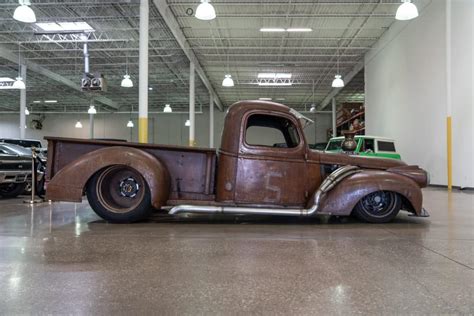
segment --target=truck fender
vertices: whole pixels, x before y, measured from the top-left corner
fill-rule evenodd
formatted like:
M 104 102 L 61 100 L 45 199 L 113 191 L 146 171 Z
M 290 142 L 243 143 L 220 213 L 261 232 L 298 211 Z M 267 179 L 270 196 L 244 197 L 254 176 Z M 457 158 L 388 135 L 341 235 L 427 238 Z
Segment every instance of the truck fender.
M 52 178 L 47 187 L 47 199 L 77 202 L 81 202 L 84 190 L 90 178 L 98 171 L 109 166 L 116 165 L 125 165 L 135 169 L 143 176 L 150 189 L 152 206 L 157 209 L 164 205 L 169 197 L 170 185 L 170 176 L 168 171 L 162 162 L 148 152 L 135 148 L 130 147 L 114 146 L 99 149 L 88 153 L 71 162 L 64 167 Z
M 420 187 L 411 179 L 402 175 L 385 171 L 363 170 L 345 179 L 327 194 L 322 200 L 320 209 L 317 213 L 326 213 L 334 215 L 350 215 L 355 206 L 364 196 L 377 191 L 390 191 L 398 193 L 403 197 L 402 202 L 402 207 L 419 215 L 422 210 L 422 193 Z

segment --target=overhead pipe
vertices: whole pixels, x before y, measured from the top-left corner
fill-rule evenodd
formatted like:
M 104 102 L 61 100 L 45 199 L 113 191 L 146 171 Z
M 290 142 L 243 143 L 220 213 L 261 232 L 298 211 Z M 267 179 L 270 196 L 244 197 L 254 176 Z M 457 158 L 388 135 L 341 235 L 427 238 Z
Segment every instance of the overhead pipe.
M 325 195 L 344 179 L 356 173 L 360 172 L 360 169 L 356 166 L 347 165 L 339 168 L 332 173 L 324 180 L 315 194 L 312 207 L 308 209 L 287 209 L 267 208 L 245 207 L 212 206 L 180 205 L 173 207 L 169 212 L 169 214 L 174 215 L 180 213 L 195 213 L 218 214 L 236 214 L 271 215 L 294 216 L 306 216 L 304 217 L 315 215 L 319 210 L 321 202 Z

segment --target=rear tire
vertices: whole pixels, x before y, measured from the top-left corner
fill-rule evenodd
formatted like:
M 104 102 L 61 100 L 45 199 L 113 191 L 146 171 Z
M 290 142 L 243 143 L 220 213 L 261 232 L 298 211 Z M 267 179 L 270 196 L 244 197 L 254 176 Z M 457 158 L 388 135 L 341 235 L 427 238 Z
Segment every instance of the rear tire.
M 5 184 L 0 186 L 0 196 L 2 196 L 8 198 L 13 198 L 23 193 L 27 185 L 27 183 L 13 183 L 9 184 Z
M 115 165 L 101 170 L 94 175 L 89 181 L 86 188 L 86 192 L 89 203 L 94 211 L 101 217 L 109 222 L 118 223 L 130 223 L 146 219 L 152 213 L 150 190 L 143 176 L 136 170 L 130 167 L 122 165 Z
M 392 221 L 396 217 L 400 210 L 402 205 L 402 201 L 400 196 L 397 193 L 389 191 L 376 191 L 362 198 L 355 207 L 352 213 L 360 220 L 372 223 L 384 223 Z

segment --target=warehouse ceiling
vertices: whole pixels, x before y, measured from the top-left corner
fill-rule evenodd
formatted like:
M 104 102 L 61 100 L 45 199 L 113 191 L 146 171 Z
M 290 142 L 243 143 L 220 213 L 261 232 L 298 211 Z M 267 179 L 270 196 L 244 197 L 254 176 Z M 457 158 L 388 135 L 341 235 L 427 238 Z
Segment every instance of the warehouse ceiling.
M 331 81 L 338 70 L 344 77 L 362 62 L 365 54 L 395 20 L 394 15 L 400 0 L 334 0 L 330 1 L 284 0 L 257 1 L 249 0 L 215 0 L 211 2 L 216 10 L 217 18 L 211 21 L 199 21 L 191 13 L 198 6 L 199 0 L 163 0 L 174 16 L 187 41 L 224 106 L 243 99 L 269 98 L 301 110 L 308 109 L 311 103 L 320 104 L 331 91 Z M 18 54 L 29 64 L 27 75 L 27 102 L 33 111 L 84 112 L 92 102 L 102 111 L 129 111 L 138 107 L 138 54 L 139 0 L 31 0 L 38 22 L 86 22 L 95 30 L 88 38 L 91 72 L 103 73 L 108 82 L 108 92 L 90 94 L 79 90 L 84 67 L 82 50 L 83 41 L 77 34 L 55 35 L 38 34 L 40 30 L 37 26 L 14 21 L 12 15 L 19 1 L 7 0 L 0 3 L 0 77 L 16 77 L 18 72 Z M 150 1 L 149 84 L 149 111 L 161 111 L 165 103 L 170 103 L 175 111 L 186 111 L 188 104 L 189 61 L 153 1 Z M 364 79 L 362 70 L 337 96 L 338 102 L 364 100 Z M 263 87 L 258 85 L 258 73 L 291 73 L 292 87 Z M 0 90 L 0 111 L 19 111 L 19 90 Z M 196 85 L 196 100 L 198 107 L 208 107 L 209 95 L 203 83 L 198 79 Z M 273 33 L 261 32 L 260 28 L 312 28 L 311 32 L 295 33 L 291 32 Z M 135 84 L 133 88 L 119 87 L 127 66 Z M 221 87 L 222 80 L 227 72 L 234 78 L 235 86 L 229 88 Z M 57 100 L 57 103 L 44 103 L 45 100 Z

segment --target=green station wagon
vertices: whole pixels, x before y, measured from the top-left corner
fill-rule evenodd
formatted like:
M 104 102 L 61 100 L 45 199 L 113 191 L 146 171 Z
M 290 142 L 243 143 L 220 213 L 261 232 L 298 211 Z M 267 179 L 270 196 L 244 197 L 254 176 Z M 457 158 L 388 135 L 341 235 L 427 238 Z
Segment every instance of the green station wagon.
M 373 136 L 361 135 L 357 135 L 354 137 L 357 144 L 357 146 L 354 153 L 361 156 L 371 157 L 386 158 L 401 160 L 401 156 L 396 152 L 394 140 L 388 138 Z M 335 137 L 330 139 L 326 147 L 325 152 L 343 152 L 342 145 L 344 138 L 343 136 L 339 137 Z

